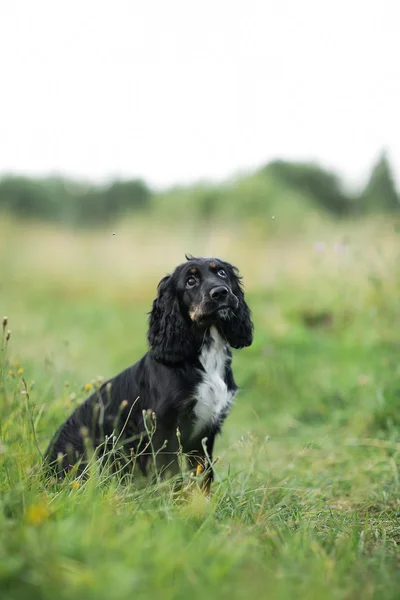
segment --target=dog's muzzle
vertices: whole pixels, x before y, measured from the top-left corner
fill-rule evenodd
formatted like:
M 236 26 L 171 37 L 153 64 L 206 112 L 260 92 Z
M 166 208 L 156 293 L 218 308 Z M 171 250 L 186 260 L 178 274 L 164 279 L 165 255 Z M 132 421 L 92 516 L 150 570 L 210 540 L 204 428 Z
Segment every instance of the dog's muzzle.
M 238 298 L 225 286 L 219 286 L 211 289 L 209 293 L 202 301 L 199 305 L 193 306 L 190 308 L 189 313 L 190 319 L 194 322 L 210 321 L 214 318 L 215 320 L 220 319 L 226 320 L 230 318 L 235 310 L 238 306 L 239 302 Z

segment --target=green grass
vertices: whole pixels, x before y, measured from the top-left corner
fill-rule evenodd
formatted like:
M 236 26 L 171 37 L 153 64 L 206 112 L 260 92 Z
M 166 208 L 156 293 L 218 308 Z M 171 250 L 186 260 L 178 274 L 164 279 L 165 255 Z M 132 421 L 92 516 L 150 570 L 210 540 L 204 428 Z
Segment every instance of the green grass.
M 12 223 L 0 230 L 0 316 L 7 313 L 9 321 L 4 330 L 0 382 L 0 597 L 5 599 L 104 598 L 206 598 L 335 599 L 397 599 L 399 586 L 400 503 L 399 499 L 400 407 L 400 279 L 393 266 L 398 262 L 400 241 L 384 224 L 347 225 L 349 240 L 343 255 L 334 254 L 333 241 L 342 239 L 343 231 L 329 223 L 306 237 L 254 239 L 248 231 L 240 246 L 224 230 L 209 239 L 204 232 L 191 246 L 185 234 L 166 236 L 155 246 L 153 237 L 134 242 L 117 230 L 117 248 L 104 249 L 104 234 L 76 235 L 41 228 L 35 230 Z M 135 362 L 146 349 L 146 316 L 159 278 L 183 250 L 201 253 L 204 244 L 207 251 L 237 262 L 243 273 L 256 328 L 255 345 L 234 355 L 235 376 L 242 389 L 217 445 L 216 483 L 209 503 L 196 490 L 176 499 L 168 485 L 149 488 L 95 475 L 85 483 L 71 482 L 57 488 L 45 485 L 39 471 L 40 455 L 57 426 L 87 394 L 85 388 Z M 325 253 L 314 251 L 314 240 L 327 240 Z M 4 340 L 10 327 L 10 341 Z

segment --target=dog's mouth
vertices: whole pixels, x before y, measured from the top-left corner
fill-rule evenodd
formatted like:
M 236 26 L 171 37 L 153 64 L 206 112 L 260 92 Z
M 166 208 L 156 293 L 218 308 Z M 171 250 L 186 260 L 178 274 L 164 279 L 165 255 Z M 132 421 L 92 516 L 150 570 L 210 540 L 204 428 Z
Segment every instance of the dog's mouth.
M 218 320 L 227 320 L 231 319 L 234 314 L 233 308 L 229 306 L 225 307 L 222 307 L 218 308 L 216 312 Z
M 189 318 L 195 323 L 201 325 L 207 325 L 230 319 L 234 316 L 234 311 L 238 304 L 238 301 L 235 307 L 231 301 L 230 303 L 226 303 L 206 309 L 201 305 L 192 307 L 189 311 Z

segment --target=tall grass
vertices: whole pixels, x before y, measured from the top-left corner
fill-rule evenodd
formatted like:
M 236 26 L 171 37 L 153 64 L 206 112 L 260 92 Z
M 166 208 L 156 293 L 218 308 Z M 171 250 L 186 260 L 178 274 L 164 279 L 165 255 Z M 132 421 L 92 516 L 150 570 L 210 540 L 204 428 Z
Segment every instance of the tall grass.
M 397 322 L 400 308 L 399 239 L 391 223 L 373 221 L 338 225 L 318 218 L 296 233 L 268 222 L 268 230 L 237 225 L 235 231 L 217 222 L 212 227 L 164 227 L 143 221 L 123 222 L 113 230 L 72 233 L 41 224 L 27 226 L 11 220 L 0 224 L 0 314 L 9 316 L 2 330 L 0 369 L 0 595 L 6 599 L 101 598 L 246 598 L 252 595 L 279 599 L 398 598 L 399 583 L 399 536 L 400 366 Z M 57 426 L 101 379 L 136 361 L 145 350 L 146 316 L 158 280 L 180 260 L 185 253 L 219 255 L 239 265 L 254 315 L 256 337 L 253 347 L 234 354 L 234 370 L 241 391 L 216 447 L 219 458 L 212 498 L 208 503 L 194 484 L 188 492 L 177 496 L 169 483 L 146 486 L 144 481 L 124 481 L 94 469 L 88 481 L 73 478 L 58 486 L 45 481 L 40 470 L 41 454 Z

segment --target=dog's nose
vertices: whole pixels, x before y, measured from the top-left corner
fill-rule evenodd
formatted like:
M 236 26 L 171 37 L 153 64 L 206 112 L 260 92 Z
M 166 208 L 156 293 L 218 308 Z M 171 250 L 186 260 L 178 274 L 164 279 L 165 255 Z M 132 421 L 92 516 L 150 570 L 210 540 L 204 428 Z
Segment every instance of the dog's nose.
M 217 286 L 219 287 L 212 288 L 210 292 L 210 295 L 212 299 L 216 301 L 220 301 L 224 300 L 228 296 L 229 292 L 228 288 L 224 286 Z

